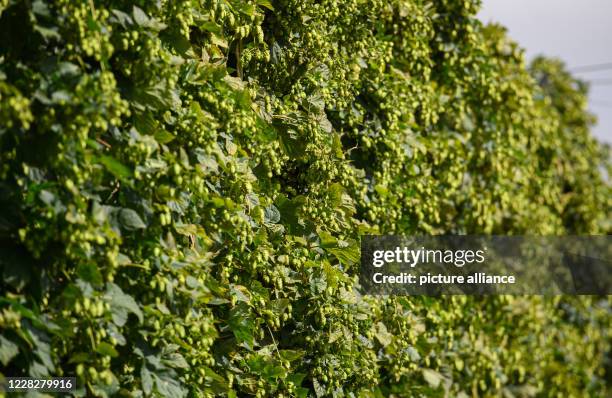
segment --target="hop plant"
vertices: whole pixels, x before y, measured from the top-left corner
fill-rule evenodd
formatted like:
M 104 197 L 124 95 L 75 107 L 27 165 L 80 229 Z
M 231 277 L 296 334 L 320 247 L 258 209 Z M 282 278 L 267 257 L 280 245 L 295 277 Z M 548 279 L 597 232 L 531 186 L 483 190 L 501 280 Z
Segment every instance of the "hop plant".
M 542 58 L 526 67 L 522 50 L 497 26 L 483 26 L 475 17 L 479 1 L 280 0 L 132 1 L 0 1 L 0 181 L 0 372 L 6 376 L 76 376 L 79 396 L 253 396 L 262 397 L 361 396 L 495 396 L 515 394 L 546 396 L 605 396 L 610 324 L 610 300 L 602 297 L 382 297 L 362 296 L 357 279 L 361 234 L 605 234 L 610 232 L 610 187 L 600 171 L 609 167 L 609 151 L 590 136 L 591 115 L 586 111 L 586 87 L 566 72 L 561 62 Z

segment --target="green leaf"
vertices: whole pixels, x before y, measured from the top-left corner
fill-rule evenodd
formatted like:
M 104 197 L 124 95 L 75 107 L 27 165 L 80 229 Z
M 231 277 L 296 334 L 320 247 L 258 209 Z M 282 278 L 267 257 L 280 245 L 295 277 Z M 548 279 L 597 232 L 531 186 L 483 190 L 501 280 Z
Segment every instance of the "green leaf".
M 141 309 L 133 298 L 122 291 L 120 287 L 113 283 L 108 283 L 107 291 L 105 296 L 107 301 L 110 303 L 113 322 L 118 326 L 122 326 L 127 322 L 128 313 L 132 313 L 136 315 L 141 323 L 143 320 L 143 315 Z
M 257 0 L 257 5 L 262 6 L 272 11 L 274 11 L 274 7 L 272 5 L 269 0 Z
M 96 352 L 100 353 L 98 354 L 109 356 L 113 358 L 118 356 L 118 352 L 115 349 L 111 344 L 104 342 L 100 342 L 96 348 Z
M 90 283 L 95 286 L 101 284 L 103 280 L 102 276 L 96 264 L 92 263 L 80 263 L 77 268 L 77 275 L 83 280 Z
M 236 298 L 237 301 L 242 302 L 246 302 L 246 303 L 250 302 L 250 294 L 247 288 L 243 286 L 239 285 L 232 285 L 234 284 L 230 285 L 230 295 L 231 295 Z
M 338 240 L 326 231 L 319 231 L 319 237 L 321 240 L 321 246 L 327 251 L 335 256 L 342 264 L 350 266 L 350 265 L 357 264 L 360 260 L 360 248 L 358 242 L 352 239 L 348 239 L 344 241 Z
M 147 395 L 150 395 L 153 388 L 153 381 L 151 373 L 146 367 L 147 366 L 142 366 L 141 371 L 141 380 L 143 392 Z
M 280 357 L 287 361 L 294 361 L 303 357 L 305 353 L 303 350 L 291 350 L 285 349 L 287 350 L 279 350 L 279 353 Z
M 128 25 L 132 23 L 132 18 L 126 13 L 122 11 L 115 9 L 111 9 L 111 12 L 116 19 L 124 28 L 128 26 Z
M 327 283 L 324 275 L 323 275 L 319 273 L 315 273 L 310 276 L 309 285 L 310 283 L 310 290 L 312 294 L 317 295 L 318 295 L 324 292 L 327 287 Z
M 122 208 L 119 212 L 118 219 L 121 224 L 125 229 L 130 230 L 142 229 L 146 228 L 146 224 L 142 220 L 136 211 L 126 208 Z
M 284 224 L 292 234 L 299 234 L 305 232 L 305 225 L 300 219 L 300 212 L 306 202 L 306 197 L 299 195 L 289 200 L 286 196 L 279 194 L 275 202 L 280 214 L 280 219 L 282 219 Z
M 289 299 L 284 298 L 282 299 L 278 299 L 270 301 L 269 306 L 269 307 L 275 315 L 281 317 L 284 312 L 287 308 L 290 303 Z
M 125 181 L 132 177 L 132 171 L 127 167 L 113 157 L 104 155 L 106 156 L 100 156 L 99 160 L 106 168 L 109 172 L 119 179 Z
M 33 29 L 41 35 L 45 41 L 56 40 L 61 40 L 61 36 L 58 32 L 58 28 L 56 27 L 49 28 L 41 26 L 42 25 L 34 24 Z
M 175 397 L 179 398 L 187 396 L 187 391 L 183 388 L 181 386 L 180 382 L 176 376 L 174 372 L 170 373 L 161 373 L 157 372 L 152 374 L 156 389 L 162 397 Z
M 265 208 L 264 213 L 264 223 L 269 224 L 275 224 L 279 222 L 280 220 L 280 213 L 278 209 L 273 205 L 270 205 Z
M 161 144 L 166 144 L 174 140 L 176 137 L 172 134 L 165 130 L 158 130 L 154 135 L 154 137 L 157 142 Z
M 222 394 L 228 391 L 229 387 L 227 380 L 218 374 L 208 367 L 204 367 L 205 373 L 206 382 L 210 387 L 216 394 Z
M 430 386 L 437 389 L 441 382 L 444 378 L 440 373 L 434 370 L 430 369 L 423 369 L 422 372 L 423 376 L 425 380 Z
M 219 25 L 212 21 L 208 21 L 201 24 L 200 23 L 200 28 L 207 31 L 217 35 L 221 35 L 223 34 L 223 30 L 222 29 Z
M 149 18 L 144 11 L 140 8 L 136 6 L 133 6 L 133 13 L 134 19 L 137 24 L 142 26 L 147 24 L 149 20 Z
M 187 362 L 181 354 L 177 353 L 172 353 L 168 355 L 161 361 L 167 365 L 174 368 L 181 368 L 185 369 L 190 367 L 189 366 Z
M 216 34 L 212 33 L 211 36 L 211 42 L 216 45 L 223 48 L 227 48 L 228 46 L 228 42 L 223 37 L 219 36 Z
M 324 112 L 322 112 L 318 115 L 317 120 L 319 124 L 319 125 L 323 131 L 327 133 L 331 133 L 333 129 L 333 127 L 331 123 Z
M 326 249 L 337 247 L 337 239 L 330 234 L 329 232 L 322 230 L 318 232 L 318 233 L 321 243 L 321 247 L 325 248 Z
M 375 327 L 375 336 L 382 346 L 386 347 L 387 345 L 391 344 L 391 343 L 393 339 L 393 335 L 390 333 L 388 331 L 385 324 L 382 322 L 378 322 Z
M 289 157 L 294 158 L 301 158 L 305 156 L 307 142 L 299 136 L 297 132 L 293 128 L 289 128 L 282 124 L 277 127 L 278 134 L 281 139 L 280 143 L 283 150 Z
M 4 366 L 8 366 L 9 362 L 19 353 L 19 349 L 17 345 L 11 341 L 5 338 L 4 336 L 0 335 L 0 361 Z
M 154 18 L 149 17 L 140 7 L 134 6 L 133 9 L 133 14 L 134 22 L 141 27 L 150 29 L 154 31 L 160 31 L 166 28 L 166 25 Z
M 300 386 L 307 375 L 304 373 L 292 373 L 287 376 L 287 380 L 292 382 L 293 383 L 297 386 Z
M 249 347 L 253 347 L 254 341 L 253 333 L 255 329 L 255 324 L 247 304 L 243 302 L 239 302 L 230 312 L 230 316 L 228 320 L 228 325 L 239 343 L 246 343 Z
M 323 385 L 322 386 L 318 380 L 319 379 L 313 378 L 313 385 L 315 394 L 317 398 L 318 398 L 326 396 L 326 391 Z

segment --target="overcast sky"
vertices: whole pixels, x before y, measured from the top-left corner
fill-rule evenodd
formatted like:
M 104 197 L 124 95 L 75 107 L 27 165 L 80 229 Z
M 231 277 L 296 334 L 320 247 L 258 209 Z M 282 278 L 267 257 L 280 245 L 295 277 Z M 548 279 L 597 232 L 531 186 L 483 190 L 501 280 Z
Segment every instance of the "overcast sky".
M 479 16 L 483 22 L 495 21 L 508 28 L 509 35 L 525 49 L 528 60 L 539 54 L 561 58 L 570 69 L 587 65 L 610 64 L 605 70 L 575 73 L 582 78 L 593 81 L 589 97 L 590 110 L 597 115 L 599 121 L 593 132 L 598 139 L 612 143 L 612 0 L 482 0 L 483 5 Z

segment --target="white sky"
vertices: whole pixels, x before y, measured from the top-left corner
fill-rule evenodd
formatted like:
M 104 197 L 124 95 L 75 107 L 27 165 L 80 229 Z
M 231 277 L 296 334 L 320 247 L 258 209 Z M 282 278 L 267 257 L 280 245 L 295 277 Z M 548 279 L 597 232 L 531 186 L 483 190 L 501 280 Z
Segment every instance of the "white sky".
M 482 0 L 483 5 L 479 16 L 483 22 L 497 22 L 506 27 L 511 37 L 525 49 L 528 60 L 539 54 L 561 58 L 569 68 L 595 64 L 612 63 L 612 0 Z M 598 139 L 612 143 L 612 66 L 610 68 L 596 72 L 575 72 L 576 75 L 586 80 L 594 80 L 589 95 L 589 108 L 598 118 L 598 123 L 593 132 Z M 607 84 L 597 83 L 596 80 L 607 80 Z

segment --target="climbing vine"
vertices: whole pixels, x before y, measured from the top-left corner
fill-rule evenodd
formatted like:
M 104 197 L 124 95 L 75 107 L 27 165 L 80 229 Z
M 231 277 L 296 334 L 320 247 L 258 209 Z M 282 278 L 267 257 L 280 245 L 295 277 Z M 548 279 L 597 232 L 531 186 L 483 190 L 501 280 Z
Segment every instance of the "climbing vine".
M 483 26 L 476 18 L 478 0 L 313 0 L 42 1 L 2 0 L 0 6 L 0 369 L 4 376 L 77 376 L 77 396 L 377 397 L 394 396 L 605 396 L 609 381 L 610 301 L 604 297 L 371 297 L 362 295 L 356 282 L 361 234 L 606 234 L 610 232 L 609 150 L 590 137 L 591 116 L 586 110 L 586 86 L 566 72 L 561 62 L 541 58 L 526 66 L 522 50 L 497 26 Z

